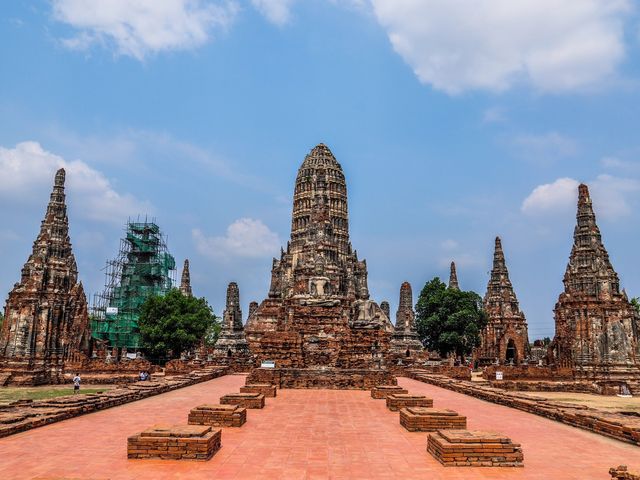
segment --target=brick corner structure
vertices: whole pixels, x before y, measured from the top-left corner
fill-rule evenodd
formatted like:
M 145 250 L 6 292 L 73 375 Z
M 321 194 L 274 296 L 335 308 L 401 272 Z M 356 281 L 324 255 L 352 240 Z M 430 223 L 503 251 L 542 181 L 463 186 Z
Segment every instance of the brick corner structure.
M 246 408 L 241 406 L 235 405 L 206 404 L 193 408 L 188 415 L 188 423 L 191 425 L 205 425 L 221 427 L 241 427 L 246 421 Z
M 127 458 L 132 459 L 154 459 L 177 460 L 209 460 L 221 447 L 221 430 L 209 426 L 191 425 L 156 425 L 139 434 L 129 437 L 127 444 Z
M 420 407 L 407 407 L 400 410 L 400 424 L 406 429 L 410 431 L 435 432 L 439 430 L 460 429 L 467 429 L 467 418 L 452 410 Z
M 276 397 L 277 393 L 277 389 L 275 385 L 271 384 L 248 384 L 241 387 L 240 390 L 241 393 L 256 393 L 263 394 L 267 398 L 272 398 Z
M 396 385 L 381 385 L 374 387 L 371 391 L 371 397 L 375 399 L 386 399 L 388 395 L 393 394 L 408 394 L 408 390 L 407 390 L 400 386 Z
M 386 398 L 386 405 L 389 410 L 394 411 L 398 411 L 403 408 L 408 407 L 433 407 L 433 400 L 422 395 L 400 394 L 389 394 Z
M 427 451 L 445 466 L 499 467 L 523 467 L 523 454 L 520 444 L 512 443 L 510 439 L 502 435 L 490 432 L 463 430 L 441 430 L 435 433 L 430 433 L 428 437 Z
M 640 480 L 640 472 L 633 471 L 629 471 L 626 465 L 619 465 L 618 467 L 614 467 L 610 468 L 609 473 L 611 477 L 611 480 Z
M 258 393 L 231 393 L 220 397 L 220 404 L 227 405 L 237 405 L 249 409 L 262 409 L 265 405 L 265 395 Z

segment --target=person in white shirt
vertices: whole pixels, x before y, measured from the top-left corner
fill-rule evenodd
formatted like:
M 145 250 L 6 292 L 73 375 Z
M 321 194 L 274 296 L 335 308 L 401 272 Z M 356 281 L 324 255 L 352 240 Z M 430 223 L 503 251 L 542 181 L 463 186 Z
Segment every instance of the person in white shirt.
M 76 374 L 73 379 L 74 391 L 74 395 L 78 393 L 80 388 L 81 378 L 78 372 Z

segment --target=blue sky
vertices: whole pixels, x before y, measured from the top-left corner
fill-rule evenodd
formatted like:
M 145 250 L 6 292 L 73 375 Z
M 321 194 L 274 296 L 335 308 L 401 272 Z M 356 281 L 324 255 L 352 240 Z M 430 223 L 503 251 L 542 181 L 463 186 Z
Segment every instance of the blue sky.
M 271 261 L 289 236 L 292 193 L 296 172 L 306 153 L 317 143 L 326 142 L 343 166 L 348 183 L 352 244 L 368 261 L 371 294 L 376 301 L 389 300 L 395 313 L 400 284 L 407 279 L 417 292 L 433 275 L 447 278 L 449 261 L 456 260 L 461 287 L 485 294 L 495 235 L 501 235 L 515 291 L 528 320 L 531 339 L 553 334 L 553 311 L 571 247 L 578 182 L 589 183 L 606 248 L 629 296 L 640 296 L 637 246 L 640 196 L 640 74 L 640 19 L 635 2 L 623 0 L 580 0 L 560 6 L 553 0 L 220 0 L 55 0 L 1 3 L 0 12 L 0 291 L 8 293 L 29 253 L 43 215 L 55 168 L 66 166 L 72 241 L 87 294 L 100 290 L 104 261 L 115 256 L 127 217 L 147 214 L 157 219 L 179 264 L 190 258 L 194 291 L 221 313 L 227 282 L 238 281 L 245 315 L 250 301 L 266 297 Z

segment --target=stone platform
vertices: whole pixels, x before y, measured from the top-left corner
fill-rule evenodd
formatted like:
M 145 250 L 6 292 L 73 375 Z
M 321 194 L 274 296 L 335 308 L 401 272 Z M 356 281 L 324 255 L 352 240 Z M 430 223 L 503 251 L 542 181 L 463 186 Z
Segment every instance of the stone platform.
M 386 399 L 386 405 L 389 410 L 394 411 L 398 411 L 403 408 L 410 407 L 433 407 L 433 400 L 422 395 L 402 394 L 389 394 Z
M 241 393 L 259 393 L 263 395 L 268 398 L 274 398 L 277 394 L 277 390 L 275 385 L 267 384 L 248 384 L 241 387 L 240 390 Z
M 509 438 L 492 432 L 461 430 L 442 430 L 428 435 L 427 451 L 441 463 L 445 466 L 501 467 L 523 467 L 523 454 L 520 444 L 512 443 Z
M 396 385 L 381 385 L 374 387 L 371 391 L 371 397 L 375 399 L 386 399 L 389 394 L 408 394 L 408 390 L 407 390 L 400 386 Z
M 132 459 L 197 460 L 208 460 L 221 448 L 221 429 L 213 429 L 209 426 L 185 425 L 157 425 L 129 438 L 127 442 L 127 458 Z
M 409 407 L 400 409 L 400 424 L 409 431 L 415 431 L 434 432 L 438 430 L 459 429 L 467 429 L 467 418 L 452 410 L 418 407 Z
M 263 394 L 255 393 L 231 393 L 220 397 L 220 404 L 227 405 L 235 405 L 250 409 L 262 409 L 265 405 L 265 397 Z
M 337 389 L 357 389 L 368 390 L 379 385 L 397 385 L 397 380 L 390 372 L 384 369 L 363 369 L 315 368 L 256 368 L 250 373 L 247 379 L 247 384 L 262 383 L 272 384 L 279 388 L 299 389 L 310 388 Z
M 236 405 L 205 404 L 192 409 L 188 417 L 188 423 L 191 425 L 205 425 L 223 427 L 241 427 L 246 421 L 246 408 Z

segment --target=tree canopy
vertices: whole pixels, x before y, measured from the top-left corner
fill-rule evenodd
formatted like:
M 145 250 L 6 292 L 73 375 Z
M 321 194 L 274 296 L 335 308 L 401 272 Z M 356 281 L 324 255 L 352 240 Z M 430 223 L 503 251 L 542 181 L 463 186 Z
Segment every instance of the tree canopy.
M 216 317 L 205 299 L 184 295 L 177 289 L 172 289 L 166 295 L 150 297 L 142 306 L 138 323 L 144 348 L 153 356 L 166 357 L 171 356 L 175 358 L 179 357 L 182 352 L 192 349 L 213 332 L 217 335 L 216 331 L 219 327 Z
M 416 308 L 416 324 L 421 341 L 426 348 L 437 351 L 442 358 L 454 352 L 458 358 L 470 354 L 473 348 L 480 345 L 480 332 L 486 324 L 486 315 L 483 310 L 481 297 L 476 292 L 451 289 L 436 276 L 435 278 L 426 283 L 419 296 Z

